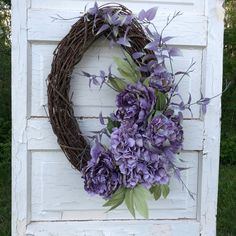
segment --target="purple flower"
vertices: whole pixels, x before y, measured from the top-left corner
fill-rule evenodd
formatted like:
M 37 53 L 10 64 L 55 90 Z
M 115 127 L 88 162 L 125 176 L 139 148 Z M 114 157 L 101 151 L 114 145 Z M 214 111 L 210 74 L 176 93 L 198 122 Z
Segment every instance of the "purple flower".
M 133 151 L 138 149 L 139 148 L 143 147 L 143 141 L 142 132 L 141 134 L 139 129 L 138 131 L 138 126 L 139 125 L 135 124 L 132 126 L 121 126 L 118 128 L 114 128 L 112 133 L 111 136 L 111 148 L 114 154 L 121 154 L 125 152 L 127 152 L 131 150 Z
M 113 129 L 111 136 L 111 150 L 114 154 L 114 158 L 116 161 L 116 163 L 119 167 L 120 171 L 123 175 L 123 185 L 128 188 L 134 188 L 138 184 L 143 184 L 146 188 L 150 188 L 154 184 L 165 184 L 169 181 L 169 177 L 166 170 L 164 174 L 164 171 L 168 165 L 166 158 L 162 152 L 162 154 L 154 153 L 149 150 L 145 147 L 146 138 L 143 131 L 136 123 L 132 126 L 121 126 L 118 128 Z
M 151 75 L 150 82 L 150 86 L 157 89 L 162 92 L 164 93 L 169 92 L 171 88 L 172 88 L 174 83 L 174 79 L 171 73 L 170 73 L 166 71 L 161 71 L 157 69 L 155 69 Z
M 124 174 L 123 185 L 127 187 L 128 188 L 133 188 L 138 184 L 142 184 L 145 188 L 149 189 L 152 186 L 156 184 L 167 184 L 169 181 L 169 176 L 166 170 L 162 165 L 162 163 L 161 159 L 159 159 L 159 155 L 150 153 L 147 155 L 156 155 L 159 160 L 160 161 L 156 160 L 152 162 L 147 162 L 139 160 L 136 165 L 135 168 L 130 169 Z
M 145 120 L 152 109 L 155 103 L 156 99 L 153 88 L 147 87 L 139 82 L 135 84 L 129 84 L 125 90 L 119 94 L 117 96 L 116 102 L 118 109 L 115 114 L 118 120 L 122 123 L 135 123 L 139 124 Z
M 87 166 L 83 168 L 82 173 L 82 177 L 84 180 L 84 187 L 86 191 L 93 194 L 97 194 L 105 198 L 109 198 L 120 186 L 122 178 L 121 173 L 116 170 L 115 162 L 112 153 L 104 148 L 101 144 L 96 141 L 91 150 L 91 160 L 88 161 Z
M 178 152 L 182 146 L 183 140 L 183 129 L 180 123 L 180 117 L 178 116 L 174 116 L 168 117 L 162 114 L 155 116 L 148 126 L 147 130 L 146 135 L 151 144 L 159 149 L 163 150 L 164 151 L 168 150 L 174 153 Z

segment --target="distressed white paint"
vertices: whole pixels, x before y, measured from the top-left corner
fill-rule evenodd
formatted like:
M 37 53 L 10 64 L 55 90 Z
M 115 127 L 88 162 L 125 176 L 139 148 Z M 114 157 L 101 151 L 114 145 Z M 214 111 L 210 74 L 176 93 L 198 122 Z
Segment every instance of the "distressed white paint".
M 32 213 L 32 221 L 67 220 L 100 220 L 123 219 L 132 219 L 125 206 L 122 206 L 117 210 L 107 213 L 104 210 L 101 206 L 105 202 L 99 197 L 90 196 L 83 190 L 83 184 L 78 171 L 73 170 L 61 151 L 57 150 L 50 151 L 46 150 L 35 150 L 31 152 L 32 164 L 32 194 L 31 199 L 32 203 L 31 207 Z M 196 219 L 196 202 L 192 200 L 186 191 L 178 182 L 174 177 L 171 182 L 171 188 L 172 190 L 167 200 L 162 199 L 158 202 L 152 201 L 149 202 L 150 214 L 150 219 L 177 219 L 181 218 Z M 198 175 L 198 163 L 199 153 L 195 151 L 186 151 L 181 154 L 181 158 L 187 162 L 179 164 L 183 167 L 192 167 L 183 173 L 183 179 L 191 190 L 192 192 L 197 193 Z M 166 213 L 168 210 L 169 214 Z
M 171 236 L 175 235 L 186 236 L 199 236 L 199 225 L 196 221 L 190 220 L 168 221 L 169 220 L 159 221 L 147 221 L 141 220 L 137 222 L 135 221 L 117 221 L 111 222 L 107 221 L 69 222 L 71 221 L 59 222 L 34 222 L 30 224 L 27 230 L 27 236 L 46 236 L 50 235 L 57 236 L 65 236 L 69 235 L 74 236 L 145 236 Z
M 113 64 L 112 68 L 114 72 L 116 68 L 111 58 L 115 55 L 122 56 L 121 49 L 117 47 L 113 48 L 111 54 L 111 50 L 108 46 L 108 41 L 100 40 L 88 50 L 79 64 L 75 67 L 71 83 L 71 92 L 73 92 L 73 99 L 75 114 L 77 116 L 88 116 L 92 117 L 97 116 L 102 109 L 104 115 L 109 115 L 114 110 L 115 102 L 115 92 L 108 87 L 104 86 L 100 92 L 97 86 L 88 87 L 88 82 L 89 83 L 87 78 L 80 76 L 82 71 L 88 71 L 91 73 L 98 74 L 100 70 L 105 65 Z M 53 55 L 53 51 L 56 47 L 56 43 L 46 43 L 32 42 L 31 46 L 32 64 L 31 94 L 32 98 L 29 102 L 31 103 L 31 116 L 46 116 L 45 108 L 47 101 L 47 92 L 46 78 L 50 71 L 50 65 Z M 179 89 L 183 98 L 187 101 L 188 99 L 189 93 L 191 93 L 193 101 L 200 99 L 201 78 L 202 64 L 203 49 L 198 47 L 181 47 L 184 57 L 177 57 L 173 64 L 174 69 L 184 71 L 188 68 L 193 58 L 197 62 L 191 75 L 191 80 L 187 76 L 180 85 Z M 200 118 L 200 111 L 198 106 L 194 106 L 192 111 L 193 113 L 193 118 Z M 191 118 L 191 114 L 188 111 L 183 115 L 187 118 Z
M 78 17 L 78 11 L 81 12 L 84 8 L 82 3 L 77 11 L 67 10 L 45 10 L 37 9 L 29 10 L 28 39 L 34 41 L 60 41 L 63 36 L 68 32 L 71 26 L 77 19 L 63 21 L 57 18 L 62 17 L 66 19 L 69 19 L 74 17 Z M 180 17 L 175 19 L 175 24 L 170 24 L 166 30 L 166 34 L 168 35 L 177 36 L 173 39 L 169 42 L 177 45 L 198 46 L 206 46 L 206 38 L 207 18 L 204 16 L 193 17 L 185 13 Z M 166 20 L 169 14 L 173 14 L 174 11 L 170 12 L 172 13 L 160 12 L 159 17 L 153 21 L 157 27 L 161 29 L 166 23 Z M 134 12 L 139 12 L 140 8 L 136 7 L 131 9 L 135 9 Z M 181 35 L 177 33 L 181 31 Z M 154 4 L 149 4 L 150 7 Z M 55 29 L 52 31 L 51 29 Z M 145 8 L 144 6 L 141 7 Z
M 56 139 L 49 122 L 47 118 L 31 118 L 28 122 L 27 129 L 28 150 L 58 150 L 59 148 Z M 203 122 L 199 120 L 186 120 L 183 122 L 185 137 L 183 146 L 183 150 L 188 151 L 201 151 L 203 147 L 203 142 L 202 144 L 203 136 Z M 78 120 L 82 131 L 85 135 L 91 135 L 91 131 L 96 131 L 101 130 L 103 126 L 100 123 L 98 119 L 93 119 L 89 118 L 91 119 Z M 192 136 L 194 132 L 195 136 Z
M 70 165 L 56 143 L 56 138 L 47 119 L 46 109 L 47 105 L 45 80 L 50 70 L 53 50 L 60 39 L 66 34 L 74 20 L 66 21 L 53 21 L 52 18 L 58 14 L 66 18 L 77 16 L 81 13 L 85 4 L 93 1 L 65 0 L 12 0 L 13 22 L 13 45 L 12 49 L 13 59 L 12 88 L 13 110 L 13 138 L 12 161 L 13 165 L 12 206 L 12 235 L 17 236 L 69 236 L 74 235 L 109 236 L 126 235 L 141 236 L 157 235 L 196 236 L 200 235 L 209 236 L 215 235 L 215 221 L 217 197 L 218 164 L 219 158 L 220 110 L 220 96 L 210 104 L 207 115 L 203 118 L 197 106 L 193 111 L 193 117 L 185 113 L 184 127 L 185 133 L 184 149 L 180 155 L 182 159 L 187 161 L 181 165 L 192 167 L 183 173 L 183 178 L 188 186 L 196 195 L 196 201 L 192 200 L 189 196 L 173 178 L 171 182 L 172 190 L 167 200 L 162 199 L 158 202 L 150 201 L 150 220 L 132 220 L 123 206 L 111 213 L 105 213 L 100 198 L 90 196 L 85 193 L 80 175 Z M 169 13 L 180 10 L 185 14 L 172 23 L 166 34 L 179 37 L 172 39 L 171 44 L 183 49 L 183 57 L 176 60 L 174 66 L 182 70 L 187 68 L 192 58 L 197 62 L 190 81 L 187 77 L 180 89 L 185 99 L 190 91 L 194 101 L 200 97 L 200 88 L 209 97 L 221 92 L 223 32 L 223 15 L 222 0 L 147 0 L 129 0 L 124 3 L 136 13 L 142 8 L 146 9 L 155 5 L 159 5 L 159 14 L 156 23 L 158 27 L 164 24 L 165 18 Z M 102 110 L 104 115 L 109 114 L 114 108 L 115 94 L 105 87 L 100 93 L 96 88 L 89 89 L 87 80 L 80 77 L 79 73 L 83 69 L 96 73 L 100 68 L 111 64 L 112 55 L 121 53 L 117 47 L 112 51 L 106 47 L 106 42 L 99 40 L 86 54 L 82 62 L 75 68 L 70 92 L 74 92 L 73 102 L 76 116 L 85 118 L 78 120 L 85 134 L 99 128 L 97 114 Z M 103 3 L 108 1 L 98 1 Z

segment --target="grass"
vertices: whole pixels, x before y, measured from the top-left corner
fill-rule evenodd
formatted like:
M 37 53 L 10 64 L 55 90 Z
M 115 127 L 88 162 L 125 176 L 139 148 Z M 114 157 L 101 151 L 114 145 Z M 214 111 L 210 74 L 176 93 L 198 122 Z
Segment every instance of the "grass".
M 10 151 L 10 142 L 6 144 L 0 144 L 0 236 L 10 236 L 11 222 L 11 172 Z
M 236 165 L 231 166 L 221 166 L 220 169 L 219 194 L 218 206 L 217 227 L 217 236 L 236 236 Z M 11 224 L 11 214 L 10 216 L 11 208 L 11 198 L 10 200 L 11 192 L 11 182 L 10 178 L 11 174 L 11 167 L 9 158 L 4 159 L 4 162 L 0 157 L 0 236 L 10 236 L 11 234 L 10 230 Z M 5 155 L 10 153 L 10 149 L 8 145 L 3 147 L 0 146 L 1 156 Z
M 221 166 L 220 170 L 220 174 L 218 204 L 217 225 L 217 236 L 236 236 L 236 165 L 232 165 L 234 166 Z

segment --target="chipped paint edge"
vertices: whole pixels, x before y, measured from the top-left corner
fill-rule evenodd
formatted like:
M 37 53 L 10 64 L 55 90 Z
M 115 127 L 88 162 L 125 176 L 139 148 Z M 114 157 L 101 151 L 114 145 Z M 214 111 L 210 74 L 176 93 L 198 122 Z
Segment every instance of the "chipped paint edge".
M 200 200 L 200 208 L 198 213 L 198 217 L 201 226 L 200 235 L 203 236 L 216 236 L 216 224 L 217 204 L 218 186 L 219 164 L 220 149 L 221 115 L 221 96 L 220 96 L 210 102 L 208 111 L 204 118 L 204 132 L 203 153 L 201 161 L 201 173 Z M 204 80 L 203 89 L 206 97 L 211 97 L 222 92 L 223 61 L 223 42 L 224 20 L 224 15 L 223 0 L 207 0 L 205 8 L 205 13 L 208 18 L 208 43 L 207 47 L 204 51 L 204 60 L 205 67 L 203 75 Z
M 26 228 L 29 221 L 29 207 L 28 209 L 30 199 L 29 182 L 30 178 L 28 178 L 29 172 L 29 161 L 27 149 L 27 138 L 26 134 L 27 116 L 27 55 L 28 51 L 27 34 L 27 11 L 29 7 L 29 0 L 12 0 L 12 236 L 21 236 L 26 235 Z

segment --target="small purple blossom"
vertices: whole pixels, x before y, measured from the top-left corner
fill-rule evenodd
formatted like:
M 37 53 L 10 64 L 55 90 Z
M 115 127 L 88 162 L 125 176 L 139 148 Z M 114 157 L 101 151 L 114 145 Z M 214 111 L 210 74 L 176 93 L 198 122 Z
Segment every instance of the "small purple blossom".
M 117 95 L 116 102 L 118 109 L 115 114 L 118 120 L 119 121 L 123 123 L 129 123 L 131 122 L 139 124 L 145 120 L 152 109 L 155 103 L 156 99 L 153 88 L 147 87 L 139 82 L 135 84 L 129 84 L 125 90 L 119 94 Z
M 93 194 L 97 194 L 105 198 L 109 198 L 120 186 L 122 177 L 119 171 L 117 171 L 114 160 L 113 155 L 110 151 L 104 149 L 102 145 L 96 141 L 94 145 L 92 146 L 91 151 L 91 160 L 88 161 L 87 166 L 84 167 L 82 171 L 82 177 L 84 180 L 84 187 L 86 191 Z

